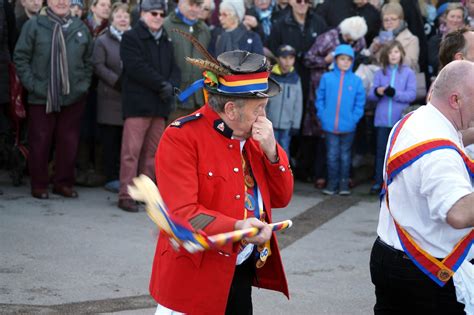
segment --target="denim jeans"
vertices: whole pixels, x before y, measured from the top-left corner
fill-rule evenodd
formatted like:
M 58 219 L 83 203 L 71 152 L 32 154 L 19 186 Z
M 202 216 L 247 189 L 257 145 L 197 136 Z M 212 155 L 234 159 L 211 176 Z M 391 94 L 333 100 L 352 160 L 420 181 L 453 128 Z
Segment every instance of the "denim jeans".
M 290 129 L 280 129 L 274 128 L 274 132 L 275 138 L 276 140 L 285 151 L 287 155 L 288 158 L 290 158 L 290 153 L 289 151 L 291 138 L 290 133 Z
M 326 135 L 327 165 L 328 171 L 328 183 L 327 188 L 334 191 L 337 190 L 339 184 L 344 181 L 348 181 L 350 175 L 351 159 L 351 150 L 354 138 L 355 132 L 340 134 L 328 133 Z
M 376 145 L 375 168 L 375 184 L 382 185 L 383 179 L 383 167 L 388 139 L 391 129 L 391 127 L 375 127 L 376 133 Z

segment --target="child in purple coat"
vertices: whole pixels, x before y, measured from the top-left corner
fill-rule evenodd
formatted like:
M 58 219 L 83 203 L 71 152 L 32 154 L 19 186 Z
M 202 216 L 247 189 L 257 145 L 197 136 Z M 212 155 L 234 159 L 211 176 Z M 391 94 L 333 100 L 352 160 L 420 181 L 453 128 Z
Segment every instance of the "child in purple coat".
M 370 191 L 371 195 L 380 193 L 381 187 L 383 180 L 383 166 L 386 146 L 390 132 L 395 123 L 401 118 L 403 110 L 416 98 L 416 77 L 414 72 L 407 66 L 403 65 L 403 60 L 405 52 L 400 42 L 395 40 L 385 46 L 381 54 L 382 69 L 375 73 L 373 86 L 368 96 L 369 100 L 377 101 L 374 123 L 376 134 L 375 182 Z

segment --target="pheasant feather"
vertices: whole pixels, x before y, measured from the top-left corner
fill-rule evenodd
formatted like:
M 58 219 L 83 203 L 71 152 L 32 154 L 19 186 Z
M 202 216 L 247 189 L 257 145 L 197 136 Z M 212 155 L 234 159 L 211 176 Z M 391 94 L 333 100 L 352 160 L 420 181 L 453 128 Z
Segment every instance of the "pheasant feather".
M 191 57 L 185 57 L 186 61 L 191 64 L 197 67 L 202 69 L 211 71 L 212 72 L 219 76 L 230 75 L 231 73 L 230 71 L 223 67 L 210 61 L 206 60 L 190 58 Z
M 217 65 L 219 64 L 219 63 L 216 58 L 212 56 L 202 44 L 193 36 L 192 35 L 178 29 L 173 29 L 172 32 L 175 32 L 179 34 L 185 38 L 192 43 L 195 48 L 202 54 L 204 58 L 213 63 Z

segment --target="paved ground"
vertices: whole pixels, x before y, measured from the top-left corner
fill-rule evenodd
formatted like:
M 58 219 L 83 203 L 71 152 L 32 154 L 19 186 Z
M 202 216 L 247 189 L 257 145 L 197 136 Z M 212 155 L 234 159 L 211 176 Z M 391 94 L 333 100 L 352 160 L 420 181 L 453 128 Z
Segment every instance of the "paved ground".
M 71 314 L 84 313 L 121 314 L 153 314 L 153 301 L 148 295 L 148 284 L 157 231 L 144 212 L 130 214 L 116 208 L 116 196 L 101 189 L 80 188 L 78 200 L 69 200 L 51 194 L 51 200 L 41 201 L 30 197 L 26 186 L 15 188 L 8 186 L 8 177 L 0 172 L 0 188 L 5 192 L 0 197 L 0 314 Z M 351 197 L 324 197 L 309 185 L 297 183 L 293 200 L 287 209 L 275 210 L 275 220 L 292 218 L 295 224 L 293 228 L 280 235 L 282 254 L 290 288 L 291 297 L 289 301 L 281 294 L 265 290 L 254 289 L 255 314 L 369 314 L 374 301 L 373 287 L 370 281 L 368 262 L 371 246 L 375 238 L 376 221 L 378 216 L 377 199 L 367 195 L 368 186 L 359 186 Z

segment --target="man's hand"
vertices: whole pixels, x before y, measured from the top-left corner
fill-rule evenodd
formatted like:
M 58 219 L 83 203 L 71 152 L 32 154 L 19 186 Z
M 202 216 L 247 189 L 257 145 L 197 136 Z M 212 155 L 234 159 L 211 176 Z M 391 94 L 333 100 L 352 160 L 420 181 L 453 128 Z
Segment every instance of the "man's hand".
M 256 236 L 244 239 L 249 243 L 260 245 L 263 244 L 270 239 L 272 235 L 272 231 L 270 227 L 267 223 L 261 221 L 254 217 L 243 220 L 238 220 L 235 225 L 235 230 L 247 229 L 254 227 L 260 230 Z
M 277 162 L 278 158 L 276 147 L 276 142 L 271 121 L 267 118 L 263 116 L 259 116 L 256 121 L 252 126 L 252 138 L 260 143 L 261 148 L 267 157 L 271 162 Z

